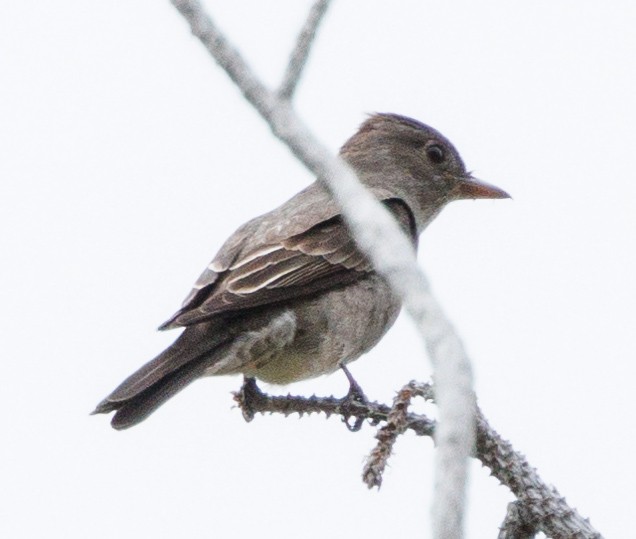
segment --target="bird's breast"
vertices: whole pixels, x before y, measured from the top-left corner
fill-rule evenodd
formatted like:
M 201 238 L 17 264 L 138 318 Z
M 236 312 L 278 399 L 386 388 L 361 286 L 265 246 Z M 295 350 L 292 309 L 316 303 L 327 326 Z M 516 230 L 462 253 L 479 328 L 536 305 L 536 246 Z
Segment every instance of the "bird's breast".
M 340 365 L 354 360 L 372 348 L 382 337 L 395 321 L 401 306 L 383 279 L 373 274 L 354 283 L 321 294 L 315 297 L 299 300 L 287 308 L 295 318 L 295 331 L 293 339 L 273 355 L 257 358 L 244 368 L 244 373 L 269 383 L 284 385 L 297 381 L 312 378 L 335 371 Z

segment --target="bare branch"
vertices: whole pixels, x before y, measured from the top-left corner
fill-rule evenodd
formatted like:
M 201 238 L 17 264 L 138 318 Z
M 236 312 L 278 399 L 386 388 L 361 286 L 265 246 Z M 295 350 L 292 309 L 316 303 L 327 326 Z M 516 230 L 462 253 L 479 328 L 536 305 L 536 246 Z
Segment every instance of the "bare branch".
M 298 83 L 305 65 L 319 26 L 322 21 L 331 0 L 316 0 L 309 13 L 305 23 L 298 36 L 294 50 L 292 51 L 284 77 L 277 94 L 280 99 L 287 100 L 291 99 Z
M 340 415 L 345 423 L 352 417 L 370 421 L 372 425 L 387 421 L 392 408 L 384 404 L 373 402 L 363 402 L 342 398 L 313 396 L 309 397 L 287 395 L 283 396 L 271 396 L 261 391 L 253 378 L 246 378 L 240 390 L 234 393 L 234 398 L 242 412 L 244 419 L 248 422 L 252 421 L 256 414 L 279 413 L 288 416 L 296 412 L 300 416 L 316 413 L 323 413 L 328 417 L 335 415 Z M 406 430 L 411 430 L 420 436 L 426 436 L 433 437 L 436 422 L 422 415 L 408 413 L 406 417 Z M 426 387 L 427 383 L 421 386 Z
M 277 100 L 253 73 L 240 54 L 227 40 L 204 10 L 199 1 L 195 0 L 171 0 L 172 3 L 189 23 L 193 35 L 197 37 L 240 90 L 248 102 L 254 106 L 261 115 L 266 119 L 270 118 L 277 105 Z
M 530 522 L 531 515 L 525 506 L 517 500 L 508 504 L 506 516 L 499 532 L 498 539 L 531 539 L 535 537 L 537 530 L 536 526 Z
M 257 79 L 239 54 L 215 25 L 196 0 L 171 0 L 175 6 L 189 22 L 194 35 L 198 37 L 214 58 L 241 90 L 244 96 L 260 113 L 270 126 L 275 136 L 287 144 L 296 157 L 327 185 L 340 206 L 359 246 L 369 257 L 378 273 L 384 276 L 411 316 L 425 341 L 434 368 L 440 421 L 436 436 L 438 450 L 436 456 L 435 497 L 433 507 L 433 528 L 435 538 L 461 538 L 468 456 L 474 444 L 474 421 L 475 399 L 472 387 L 472 369 L 461 341 L 430 291 L 428 281 L 418 266 L 413 248 L 392 217 L 358 181 L 353 170 L 342 160 L 330 153 L 309 131 L 294 113 L 287 100 L 282 100 L 272 93 Z
M 411 382 L 399 391 L 394 400 L 393 405 L 387 417 L 386 424 L 378 430 L 376 437 L 378 443 L 369 456 L 365 464 L 362 475 L 364 481 L 369 488 L 381 486 L 383 473 L 389 458 L 391 456 L 394 443 L 397 441 L 398 436 L 406 431 L 408 427 L 407 414 L 412 398 L 417 395 L 423 396 L 421 389 L 415 382 Z
M 473 456 L 490 469 L 493 476 L 510 489 L 519 501 L 508 513 L 506 520 L 508 526 L 500 537 L 518 538 L 531 537 L 530 533 L 542 531 L 549 537 L 556 539 L 602 539 L 601 535 L 575 509 L 568 506 L 555 488 L 545 483 L 522 455 L 518 452 L 492 428 L 477 408 L 477 442 Z M 422 414 L 397 412 L 396 408 L 374 402 L 361 403 L 330 397 L 269 396 L 260 391 L 252 379 L 234 396 L 246 419 L 251 420 L 256 413 L 282 413 L 287 416 L 293 413 L 305 414 L 324 413 L 328 416 L 341 415 L 345 420 L 351 417 L 367 419 L 374 425 L 383 422 L 395 421 L 396 415 L 402 415 L 398 429 L 402 432 L 411 430 L 420 436 L 433 437 L 438 426 L 435 421 Z M 412 396 L 422 396 L 427 400 L 432 400 L 433 391 L 430 384 L 411 382 L 404 389 Z M 396 402 L 405 402 L 409 397 L 405 394 L 396 398 Z M 514 535 L 517 531 L 527 535 Z
M 602 539 L 602 535 L 592 527 L 588 520 L 580 516 L 576 510 L 568 506 L 565 500 L 554 487 L 545 483 L 522 455 L 514 450 L 509 442 L 503 439 L 488 423 L 479 409 L 477 415 L 477 433 L 476 454 L 482 464 L 490 468 L 494 476 L 510 489 L 524 509 L 524 522 L 530 523 L 549 537 L 556 539 Z

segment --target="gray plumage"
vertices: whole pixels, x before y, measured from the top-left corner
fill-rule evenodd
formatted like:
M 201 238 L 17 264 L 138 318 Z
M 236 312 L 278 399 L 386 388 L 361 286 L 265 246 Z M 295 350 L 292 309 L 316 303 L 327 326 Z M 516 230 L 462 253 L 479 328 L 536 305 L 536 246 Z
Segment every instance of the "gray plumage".
M 376 274 L 365 255 L 358 250 L 333 199 L 321 183 L 315 182 L 278 208 L 241 226 L 225 243 L 197 281 L 182 306 L 160 329 L 186 328 L 171 346 L 128 378 L 95 408 L 94 414 L 116 411 L 111 424 L 119 430 L 135 425 L 195 379 L 202 376 L 242 373 L 270 383 L 285 384 L 329 373 L 371 349 L 394 323 L 400 307 L 383 278 Z M 392 114 L 378 114 L 370 117 L 341 149 L 341 156 L 353 166 L 361 180 L 388 209 L 417 246 L 418 235 L 449 201 L 464 198 L 505 198 L 507 193 L 471 178 L 455 148 L 434 129 L 409 118 Z

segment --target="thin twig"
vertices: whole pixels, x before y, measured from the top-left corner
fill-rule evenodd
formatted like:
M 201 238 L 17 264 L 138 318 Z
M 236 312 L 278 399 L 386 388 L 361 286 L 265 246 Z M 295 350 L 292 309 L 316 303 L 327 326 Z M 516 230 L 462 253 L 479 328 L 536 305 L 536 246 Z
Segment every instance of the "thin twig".
M 534 538 L 537 532 L 537 527 L 529 520 L 532 518 L 529 511 L 522 503 L 517 500 L 508 504 L 507 509 L 506 516 L 498 534 L 498 539 L 530 539 Z
M 364 466 L 362 474 L 363 480 L 369 488 L 380 487 L 382 482 L 382 477 L 394 445 L 399 435 L 405 432 L 408 428 L 407 415 L 410 404 L 413 397 L 422 394 L 414 382 L 410 382 L 399 391 L 394 399 L 392 407 L 387 417 L 386 424 L 377 431 L 376 436 L 378 442 L 375 448 L 371 452 Z
M 291 54 L 283 80 L 278 90 L 277 94 L 280 99 L 289 100 L 292 98 L 300 78 L 318 29 L 329 6 L 330 0 L 316 0 L 310 11 L 303 27 L 298 35 L 295 47 Z
M 288 416 L 296 412 L 300 416 L 316 413 L 322 413 L 329 417 L 336 414 L 346 420 L 352 417 L 368 420 L 373 425 L 387 421 L 392 408 L 384 404 L 369 401 L 363 402 L 342 398 L 313 396 L 309 397 L 288 395 L 284 396 L 273 396 L 262 392 L 255 383 L 254 379 L 247 378 L 240 390 L 234 393 L 234 398 L 246 421 L 251 422 L 256 414 L 279 413 Z M 406 430 L 411 430 L 420 436 L 434 437 L 435 422 L 424 415 L 409 413 L 406 417 Z

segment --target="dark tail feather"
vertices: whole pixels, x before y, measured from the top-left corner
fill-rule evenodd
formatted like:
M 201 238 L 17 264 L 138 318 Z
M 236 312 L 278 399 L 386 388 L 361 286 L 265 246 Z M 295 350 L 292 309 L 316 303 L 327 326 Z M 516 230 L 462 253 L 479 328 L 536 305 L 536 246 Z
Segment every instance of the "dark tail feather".
M 149 388 L 127 400 L 118 402 L 104 401 L 106 411 L 117 410 L 111 421 L 112 427 L 118 430 L 126 429 L 139 423 L 145 419 L 169 399 L 203 374 L 209 363 L 209 357 L 204 355 L 165 376 Z M 102 409 L 98 406 L 95 413 L 101 413 Z
M 222 342 L 222 338 L 211 325 L 201 324 L 185 330 L 171 346 L 131 375 L 97 406 L 91 414 L 107 413 L 117 410 L 112 422 L 113 427 L 119 429 L 127 428 L 141 421 L 167 400 L 199 376 L 203 375 L 205 368 L 212 363 L 211 352 Z

